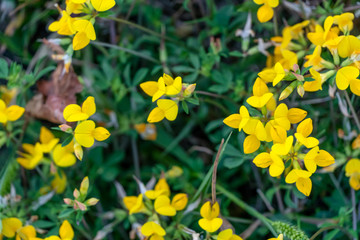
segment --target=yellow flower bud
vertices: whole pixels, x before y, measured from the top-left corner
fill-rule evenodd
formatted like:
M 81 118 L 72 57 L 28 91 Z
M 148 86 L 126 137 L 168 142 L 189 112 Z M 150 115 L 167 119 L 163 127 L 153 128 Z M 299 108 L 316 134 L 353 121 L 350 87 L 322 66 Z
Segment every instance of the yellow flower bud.
M 83 195 L 87 195 L 88 190 L 89 186 L 89 180 L 87 176 L 82 180 L 80 187 L 80 194 Z
M 192 85 L 188 85 L 184 91 L 184 97 L 189 97 L 194 91 L 196 87 L 196 84 L 190 84 Z

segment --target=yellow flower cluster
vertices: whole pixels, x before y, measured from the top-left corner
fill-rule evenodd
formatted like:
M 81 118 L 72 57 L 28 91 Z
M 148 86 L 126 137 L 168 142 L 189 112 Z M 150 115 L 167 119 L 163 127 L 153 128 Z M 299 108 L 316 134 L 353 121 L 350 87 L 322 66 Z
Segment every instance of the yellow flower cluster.
M 123 202 L 125 207 L 129 212 L 129 216 L 138 213 L 142 213 L 148 215 L 148 221 L 142 226 L 140 230 L 141 234 L 149 239 L 154 239 L 163 240 L 166 233 L 164 229 L 161 225 L 160 216 L 174 217 L 180 212 L 184 210 L 188 203 L 188 196 L 184 193 L 180 193 L 176 194 L 170 199 L 171 192 L 168 184 L 165 178 L 160 178 L 153 189 L 145 191 L 137 196 L 127 196 L 123 198 Z
M 72 45 L 73 50 L 79 50 L 87 46 L 90 42 L 90 40 L 96 40 L 96 35 L 94 27 L 95 19 L 98 13 L 106 11 L 112 8 L 115 4 L 115 0 L 66 0 L 66 10 L 59 10 L 61 17 L 60 19 L 54 22 L 49 25 L 49 31 L 56 32 L 60 35 L 73 36 Z M 76 13 L 76 18 L 71 16 Z
M 103 127 L 96 127 L 95 122 L 87 119 L 91 116 L 96 113 L 96 107 L 94 97 L 90 96 L 83 103 L 81 107 L 76 104 L 70 104 L 64 109 L 63 114 L 64 119 L 68 122 L 77 122 L 74 132 L 71 127 L 65 124 L 60 126 L 61 129 L 68 133 L 73 135 L 74 147 L 75 154 L 79 160 L 82 160 L 83 155 L 83 151 L 81 146 L 89 148 L 95 143 L 95 140 L 99 141 L 103 141 L 107 139 L 110 135 L 109 131 Z
M 164 73 L 157 81 L 148 81 L 140 84 L 141 89 L 148 95 L 152 97 L 152 102 L 157 102 L 157 107 L 152 110 L 149 115 L 147 119 L 148 123 L 153 123 L 162 121 L 165 118 L 170 121 L 174 121 L 178 114 L 178 102 L 181 101 L 188 100 L 191 96 L 195 90 L 196 84 L 188 84 L 182 83 L 182 78 L 177 76 L 174 80 L 171 76 Z M 164 96 L 170 97 L 172 99 L 159 99 Z
M 22 226 L 23 225 L 20 219 L 13 217 L 8 218 L 4 218 L 1 220 L 2 230 L 0 234 L 0 240 L 4 236 L 7 238 L 14 238 L 14 236 L 16 240 L 24 239 L 22 240 L 70 240 L 74 239 L 74 232 L 72 227 L 70 223 L 66 220 L 61 224 L 59 231 L 59 236 L 53 235 L 43 239 L 43 238 L 36 237 L 37 233 L 35 228 L 31 225 Z

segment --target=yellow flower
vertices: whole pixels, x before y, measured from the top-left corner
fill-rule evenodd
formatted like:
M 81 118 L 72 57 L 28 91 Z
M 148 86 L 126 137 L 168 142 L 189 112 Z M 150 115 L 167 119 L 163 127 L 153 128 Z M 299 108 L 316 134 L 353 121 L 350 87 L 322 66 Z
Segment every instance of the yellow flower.
M 54 136 L 50 130 L 49 130 L 45 127 L 41 127 L 40 134 L 40 142 L 42 149 L 43 152 L 46 153 L 52 152 L 51 151 L 59 141 L 59 139 L 54 137 Z
M 291 184 L 296 182 L 296 185 L 297 189 L 305 195 L 308 196 L 310 195 L 312 187 L 312 181 L 311 183 L 310 177 L 312 174 L 311 172 L 299 169 L 294 169 L 289 172 L 285 179 L 285 182 Z
M 291 124 L 295 124 L 300 122 L 307 116 L 307 112 L 306 111 L 299 108 L 292 108 L 288 110 L 288 112 L 287 117 Z
M 308 148 L 312 148 L 318 145 L 319 143 L 319 142 L 316 138 L 312 137 L 308 137 L 312 132 L 313 131 L 313 127 L 312 120 L 309 118 L 300 123 L 297 128 L 297 133 L 296 131 L 295 136 L 297 140 Z
M 309 81 L 304 82 L 304 90 L 308 92 L 315 92 L 319 90 L 322 90 L 322 79 L 320 73 L 315 70 L 312 68 L 309 70 L 311 75 L 314 80 L 314 81 L 309 82 Z
M 283 234 L 281 234 L 276 238 L 271 238 L 267 240 L 283 240 Z
M 277 0 L 254 0 L 255 3 L 259 5 L 264 4 L 258 9 L 257 14 L 258 20 L 263 23 L 268 21 L 271 20 L 274 14 L 273 8 L 277 7 L 279 5 L 279 1 Z
M 269 92 L 269 90 L 266 84 L 261 78 L 257 78 L 253 86 L 253 96 L 247 99 L 247 103 L 253 107 L 257 108 L 261 108 L 267 104 L 271 98 L 272 98 L 273 94 Z
M 89 118 L 91 116 L 96 112 L 96 107 L 94 97 L 90 96 L 83 102 L 83 103 L 81 107 L 79 105 L 75 104 L 71 104 L 65 107 L 63 114 L 64 119 L 69 122 L 75 122 L 85 120 Z
M 60 35 L 72 35 L 76 33 L 76 31 L 74 28 L 73 24 L 75 20 L 75 19 L 70 16 L 67 12 L 63 10 L 61 13 L 62 16 L 61 16 L 60 20 L 56 21 L 55 21 L 49 25 L 48 29 L 53 32 L 57 32 Z
M 171 96 L 176 95 L 181 92 L 182 88 L 182 78 L 180 77 L 176 77 L 174 80 L 171 76 L 164 73 L 163 76 L 164 81 L 166 85 L 166 95 L 167 95 Z
M 266 124 L 265 129 L 267 133 L 268 139 L 265 141 L 269 142 L 273 141 L 275 145 L 275 143 L 283 143 L 285 142 L 287 137 L 287 133 L 285 129 L 282 127 L 278 125 L 275 125 L 275 121 L 273 119 Z
M 146 140 L 150 140 L 152 141 L 156 140 L 157 135 L 156 126 L 155 124 L 148 124 L 143 123 L 139 124 L 135 124 L 134 127 L 136 130 L 140 135 L 142 139 Z
M 345 36 L 341 38 L 340 37 L 340 41 L 338 44 L 338 53 L 340 57 L 344 58 L 349 57 L 355 52 L 359 50 L 360 50 L 360 39 L 357 38 L 357 37 L 350 35 L 349 36 Z
M 170 195 L 170 188 L 165 178 L 160 178 L 157 184 L 155 185 L 154 190 L 149 190 L 145 192 L 146 197 L 153 200 L 162 195 L 169 197 Z
M 83 3 L 87 2 L 85 1 L 87 0 L 66 0 L 66 11 L 70 16 L 73 12 L 75 14 L 79 14 L 83 12 L 84 7 Z
M 280 176 L 283 172 L 285 168 L 285 166 L 283 161 L 278 155 L 273 152 L 267 153 L 268 152 L 264 152 L 259 154 L 254 158 L 253 162 L 256 166 L 261 168 L 265 168 L 269 167 L 269 173 L 272 177 L 276 177 Z
M 241 106 L 239 110 L 239 114 L 233 114 L 226 118 L 225 118 L 223 122 L 230 127 L 237 129 L 239 129 L 239 131 L 241 131 L 243 127 L 247 124 L 250 119 L 251 118 L 247 109 L 245 106 Z
M 283 67 L 279 62 L 277 63 L 276 63 L 274 67 L 274 72 L 275 70 L 276 75 L 273 81 L 273 86 L 276 86 L 285 76 L 285 72 Z
M 123 198 L 123 201 L 125 206 L 128 210 L 130 215 L 143 211 L 145 207 L 143 201 L 143 194 L 139 194 L 136 198 L 136 196 L 127 196 Z
M 217 239 L 218 240 L 242 240 L 242 238 L 234 234 L 233 233 L 232 229 L 227 229 L 222 231 L 218 234 Z
M 15 237 L 16 233 L 22 226 L 22 222 L 17 218 L 5 218 L 1 220 L 2 222 L 2 232 L 1 232 L 4 236 L 8 238 L 12 238 Z
M 347 12 L 349 13 L 342 13 L 344 14 L 334 16 L 334 23 L 338 25 L 340 29 L 343 33 L 347 33 L 351 31 L 353 28 L 353 23 L 354 15 L 355 14 Z
M 359 75 L 359 71 L 360 70 L 355 67 L 351 66 L 346 66 L 348 67 L 344 67 L 339 70 L 338 71 L 336 75 L 336 83 L 337 87 L 341 90 L 345 90 L 346 89 L 350 86 L 350 90 L 355 94 L 359 96 L 360 96 L 360 80 L 358 79 L 357 79 Z
M 291 125 L 290 126 L 290 121 L 288 117 L 289 111 L 288 107 L 284 103 L 280 103 L 276 109 L 275 108 L 274 115 L 274 119 L 276 124 L 282 127 L 286 130 L 289 130 Z
M 98 11 L 100 12 L 109 10 L 110 9 L 115 6 L 116 3 L 115 0 L 91 0 L 91 3 L 94 8 Z
M 304 160 L 304 162 L 307 170 L 312 173 L 316 172 L 317 166 L 323 167 L 327 167 L 335 163 L 335 159 L 326 151 L 324 150 L 319 150 L 319 148 L 318 146 L 313 148 L 305 155 Z
M 188 199 L 187 194 L 183 193 L 177 193 L 173 198 L 171 202 L 171 205 L 177 210 L 175 211 L 180 211 L 184 209 L 186 206 L 188 202 Z
M 283 156 L 287 155 L 290 151 L 292 147 L 293 141 L 293 136 L 288 136 L 290 137 L 287 137 L 284 143 L 277 143 L 272 146 L 271 151 L 278 155 Z
M 60 167 L 69 167 L 75 164 L 76 163 L 76 159 L 73 153 L 74 151 L 73 142 L 72 142 L 64 147 L 61 146 L 61 144 L 56 145 L 52 153 L 52 156 L 55 164 Z
M 164 95 L 166 92 L 166 88 L 165 83 L 163 77 L 158 78 L 158 82 L 154 81 L 148 81 L 140 84 L 140 86 L 145 93 L 150 96 L 152 96 L 152 102 L 154 102 Z
M 304 58 L 308 60 L 304 63 L 305 68 L 306 67 L 310 67 L 311 65 L 314 70 L 319 70 L 323 68 L 324 67 L 323 64 L 324 60 L 321 57 L 321 46 L 316 46 L 316 47 L 311 55 L 304 56 L 306 57 Z
M 9 105 L 12 99 L 16 96 L 17 92 L 17 88 L 8 89 L 6 86 L 0 86 L 0 92 L 1 98 L 5 103 L 5 105 Z
M 89 44 L 91 39 L 92 40 L 96 40 L 96 35 L 95 30 L 92 23 L 90 21 L 81 19 L 82 20 L 77 20 L 73 22 L 73 26 L 74 30 L 78 33 L 76 33 L 73 39 L 73 49 L 75 50 L 79 50 L 83 48 Z
M 299 39 L 301 35 L 302 37 L 304 30 L 303 32 L 303 28 L 304 28 L 309 25 L 310 21 L 309 20 L 305 20 L 305 21 L 298 23 L 290 27 L 291 31 L 292 38 L 295 39 Z
M 346 176 L 350 177 L 349 182 L 351 187 L 356 191 L 360 189 L 360 160 L 358 159 L 352 159 L 346 164 L 345 169 Z
M 66 187 L 67 182 L 67 178 L 64 171 L 60 170 L 61 174 L 61 177 L 59 174 L 57 170 L 54 174 L 54 177 L 52 181 L 51 180 L 51 185 L 52 189 L 54 189 L 57 194 L 60 194 L 64 192 Z
M 22 149 L 23 148 L 25 152 L 23 153 L 21 152 L 19 157 L 16 159 L 18 163 L 27 169 L 34 169 L 39 163 L 42 160 L 43 156 L 42 148 L 39 142 L 34 145 L 25 143 L 23 144 L 22 145 Z
M 331 27 L 334 21 L 334 18 L 330 16 L 329 16 L 325 19 L 324 26 L 324 30 L 320 25 L 316 25 L 315 28 L 315 32 L 309 32 L 307 35 L 308 38 L 314 45 L 321 46 L 327 41 L 328 41 L 337 37 L 337 34 L 335 30 L 331 29 Z
M 150 123 L 159 122 L 165 118 L 170 121 L 174 121 L 176 119 L 178 112 L 178 106 L 176 102 L 172 100 L 166 99 L 161 99 L 157 101 L 157 106 L 159 107 L 154 108 L 150 113 L 147 120 Z
M 28 239 L 36 237 L 36 231 L 34 227 L 30 225 L 24 226 L 23 228 L 22 222 L 17 218 L 11 217 L 13 218 L 5 218 L 1 220 L 2 226 L 2 231 L 0 235 L 0 238 L 2 234 L 3 235 L 8 238 L 14 238 L 14 236 L 16 240 L 24 239 Z
M 171 205 L 169 197 L 162 195 L 155 199 L 154 206 L 156 212 L 161 215 L 168 216 L 175 216 L 176 214 L 176 209 Z
M 142 226 L 140 231 L 144 236 L 149 237 L 149 239 L 157 240 L 161 240 L 165 239 L 162 237 L 166 235 L 166 234 L 165 230 L 157 223 L 152 221 L 149 221 Z
M 245 154 L 249 154 L 254 152 L 259 149 L 260 145 L 261 144 L 259 139 L 254 134 L 250 134 L 252 135 L 247 136 L 244 141 L 243 145 L 244 151 Z
M 98 141 L 103 141 L 107 139 L 110 135 L 109 131 L 103 127 L 96 127 L 95 129 L 95 123 L 91 120 L 86 120 L 77 125 L 77 126 L 74 131 L 74 136 L 77 143 L 84 147 L 91 147 L 94 143 L 95 139 Z
M 24 108 L 16 105 L 14 105 L 7 107 L 5 103 L 1 98 L 0 100 L 0 123 L 5 124 L 9 121 L 15 121 L 19 119 L 23 114 L 25 110 Z
M 293 66 L 298 63 L 298 59 L 296 53 L 289 50 L 283 49 L 282 48 L 281 53 L 282 58 L 280 59 L 279 60 L 280 65 L 281 64 L 283 68 L 287 70 L 292 69 L 293 69 Z
M 72 227 L 70 223 L 66 220 L 65 220 L 60 227 L 59 231 L 59 235 L 61 240 L 72 240 L 74 237 L 74 232 Z
M 204 203 L 200 210 L 200 214 L 202 217 L 198 222 L 201 228 L 209 232 L 214 232 L 218 230 L 221 226 L 223 222 L 222 218 L 218 218 L 220 211 L 218 202 L 215 202 L 212 206 L 210 201 L 206 201 L 208 202 Z

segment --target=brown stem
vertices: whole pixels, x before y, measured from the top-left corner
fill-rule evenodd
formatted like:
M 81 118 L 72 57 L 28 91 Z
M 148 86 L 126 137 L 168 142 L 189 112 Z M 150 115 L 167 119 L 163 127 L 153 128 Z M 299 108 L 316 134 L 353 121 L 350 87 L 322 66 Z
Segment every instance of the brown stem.
M 223 147 L 224 139 L 224 137 L 221 141 L 216 157 L 214 164 L 213 172 L 212 177 L 212 204 L 215 204 L 216 200 L 216 180 L 217 168 L 219 161 L 219 159 L 222 147 Z

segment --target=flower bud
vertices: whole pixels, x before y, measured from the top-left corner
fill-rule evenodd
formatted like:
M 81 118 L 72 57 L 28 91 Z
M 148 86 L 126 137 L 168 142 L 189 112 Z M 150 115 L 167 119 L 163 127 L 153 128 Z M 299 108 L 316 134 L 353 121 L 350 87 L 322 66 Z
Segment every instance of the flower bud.
M 82 180 L 80 187 L 80 194 L 84 196 L 86 196 L 88 191 L 89 185 L 89 180 L 87 176 Z
M 188 85 L 184 91 L 184 97 L 189 97 L 194 91 L 196 87 L 196 84 L 190 84 L 192 85 Z
M 286 99 L 293 91 L 294 89 L 294 87 L 290 85 L 284 89 L 281 93 L 279 99 L 279 101 Z
M 85 205 L 90 206 L 96 205 L 99 201 L 100 200 L 95 198 L 91 198 L 87 200 L 86 199 Z
M 63 200 L 65 204 L 69 205 L 73 205 L 73 200 L 72 200 L 69 198 L 64 198 Z
M 304 87 L 302 84 L 299 84 L 297 87 L 297 91 L 299 95 L 299 96 L 303 97 L 305 92 Z
M 73 190 L 73 195 L 75 199 L 79 198 L 80 197 L 80 193 L 78 189 L 75 188 L 74 192 Z
M 85 204 L 80 202 L 76 200 L 75 199 L 74 208 L 75 209 L 81 209 L 79 210 L 83 211 L 87 210 L 87 208 Z
M 77 158 L 81 161 L 83 157 L 83 150 L 80 144 L 76 142 L 74 144 L 74 151 Z

